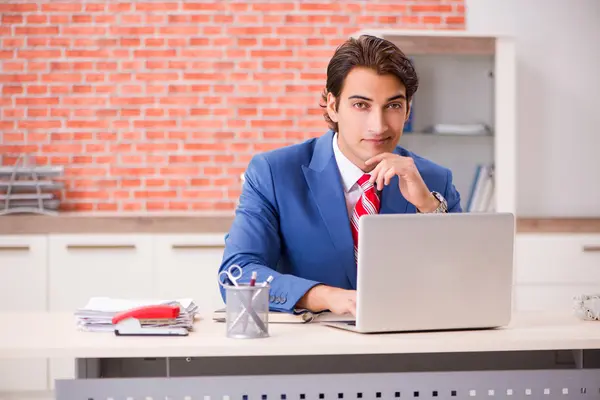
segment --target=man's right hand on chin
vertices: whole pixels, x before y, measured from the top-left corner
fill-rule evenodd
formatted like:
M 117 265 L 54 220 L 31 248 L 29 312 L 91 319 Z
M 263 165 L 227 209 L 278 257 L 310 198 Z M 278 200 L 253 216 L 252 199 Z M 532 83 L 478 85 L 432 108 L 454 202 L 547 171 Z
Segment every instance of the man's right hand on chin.
M 296 307 L 306 309 L 317 312 L 328 310 L 335 314 L 340 315 L 349 314 L 355 317 L 356 313 L 356 291 L 344 289 L 323 285 L 318 285 L 311 288 L 298 302 Z

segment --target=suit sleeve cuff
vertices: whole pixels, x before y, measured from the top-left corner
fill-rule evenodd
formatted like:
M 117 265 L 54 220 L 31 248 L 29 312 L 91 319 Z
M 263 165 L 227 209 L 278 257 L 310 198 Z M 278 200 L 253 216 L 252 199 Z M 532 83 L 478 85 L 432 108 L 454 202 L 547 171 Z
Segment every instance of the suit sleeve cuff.
M 305 294 L 309 290 L 313 287 L 321 283 L 321 282 L 311 280 L 289 275 L 281 275 L 273 280 L 269 296 L 269 302 L 270 310 L 282 312 L 293 313 L 297 303 Z

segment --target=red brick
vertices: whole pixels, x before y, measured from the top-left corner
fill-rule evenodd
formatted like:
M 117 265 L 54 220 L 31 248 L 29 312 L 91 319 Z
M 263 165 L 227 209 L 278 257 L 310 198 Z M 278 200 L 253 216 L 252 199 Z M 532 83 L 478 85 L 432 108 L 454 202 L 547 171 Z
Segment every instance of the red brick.
M 106 27 L 90 26 L 71 26 L 69 27 L 64 27 L 62 31 L 62 35 L 73 36 L 91 36 L 102 35 L 106 34 Z
M 38 5 L 34 3 L 14 4 L 15 3 L 11 4 L 0 4 L 0 12 L 3 13 L 8 13 L 12 12 L 16 13 L 23 12 L 33 12 L 38 11 Z
M 436 25 L 441 23 L 441 17 L 436 15 L 437 16 L 423 16 L 422 19 L 423 23 L 428 24 L 436 24 Z
M 60 32 L 58 26 L 36 27 L 32 27 L 27 26 L 23 27 L 14 27 L 16 35 L 21 35 L 25 36 L 32 35 L 56 35 Z
M 3 14 L 1 20 L 2 24 L 21 24 L 23 21 L 23 16 L 18 14 L 5 14 L 4 16 Z
M 465 24 L 465 20 L 464 16 L 448 16 L 445 18 L 445 22 L 448 24 L 457 25 L 461 25 L 461 26 Z
M 452 12 L 452 5 L 446 4 L 415 4 L 410 6 L 410 11 L 414 13 L 445 13 Z

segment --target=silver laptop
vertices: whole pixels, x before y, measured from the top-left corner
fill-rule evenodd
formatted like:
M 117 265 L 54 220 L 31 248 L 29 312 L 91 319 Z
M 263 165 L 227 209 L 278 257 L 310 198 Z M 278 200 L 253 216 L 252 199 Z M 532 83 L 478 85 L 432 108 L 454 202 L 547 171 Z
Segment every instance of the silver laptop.
M 359 221 L 359 237 L 357 283 L 357 312 L 355 321 L 323 323 L 329 326 L 365 333 L 492 328 L 505 326 L 510 322 L 512 305 L 513 256 L 515 224 L 515 217 L 509 213 L 450 213 L 446 214 L 402 214 L 364 215 Z

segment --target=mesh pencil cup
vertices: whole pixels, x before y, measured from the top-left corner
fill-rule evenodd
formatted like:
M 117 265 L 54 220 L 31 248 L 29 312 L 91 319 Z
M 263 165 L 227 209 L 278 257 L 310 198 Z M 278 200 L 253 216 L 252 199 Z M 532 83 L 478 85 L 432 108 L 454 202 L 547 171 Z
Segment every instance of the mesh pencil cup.
M 243 339 L 256 338 L 263 338 L 269 336 L 268 328 L 269 298 L 270 285 L 260 285 L 252 286 L 240 283 L 237 285 L 224 285 L 225 291 L 226 313 L 226 336 L 232 338 L 239 338 Z

